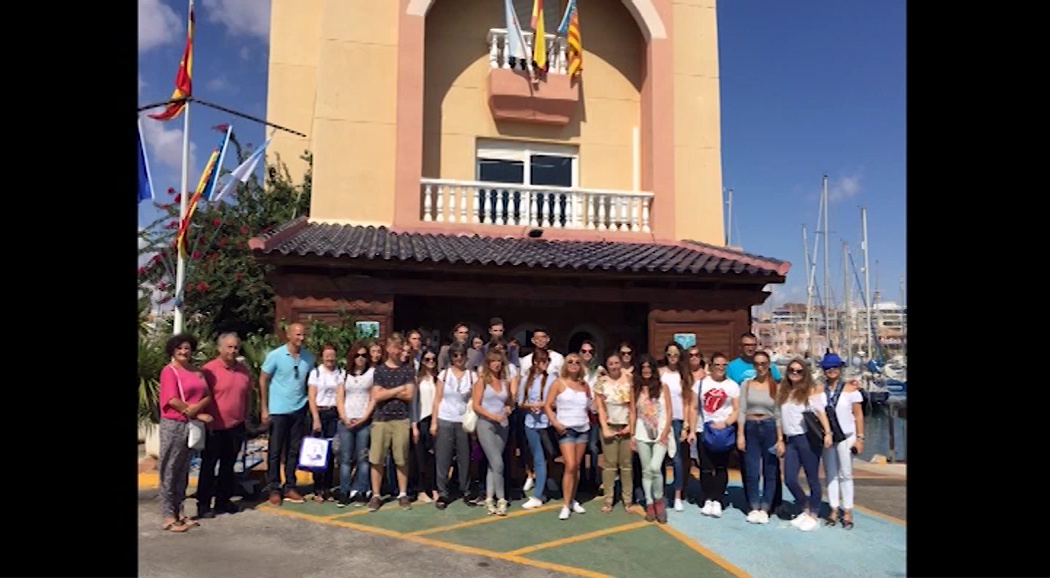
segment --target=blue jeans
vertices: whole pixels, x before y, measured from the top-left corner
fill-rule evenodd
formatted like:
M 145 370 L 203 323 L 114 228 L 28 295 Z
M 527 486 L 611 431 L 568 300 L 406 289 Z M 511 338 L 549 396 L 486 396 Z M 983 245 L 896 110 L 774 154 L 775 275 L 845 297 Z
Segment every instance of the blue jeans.
M 777 455 L 769 451 L 776 443 L 776 430 L 775 419 L 771 418 L 756 420 L 747 419 L 744 423 L 744 438 L 746 443 L 744 453 L 744 477 L 745 491 L 751 510 L 761 509 L 769 514 L 779 480 Z M 762 477 L 762 491 L 759 495 L 759 481 Z
M 554 454 L 548 428 L 539 429 L 524 427 L 524 434 L 527 442 L 527 446 L 531 454 L 532 466 L 535 476 L 535 485 L 533 489 L 533 497 L 542 500 L 546 486 L 547 476 L 547 460 Z
M 810 444 L 805 433 L 787 437 L 785 461 L 785 483 L 795 499 L 796 505 L 803 505 L 807 499 L 799 482 L 799 470 L 803 468 L 810 488 L 806 509 L 814 515 L 819 515 L 822 496 L 819 475 L 819 463 L 820 455 Z
M 589 438 L 589 431 L 583 431 L 573 428 L 566 428 L 564 433 L 558 435 L 558 443 L 587 443 Z
M 673 503 L 674 495 L 674 491 L 683 489 L 685 480 L 685 474 L 683 464 L 684 460 L 689 458 L 689 451 L 685 452 L 681 451 L 681 444 L 679 441 L 685 420 L 677 419 L 673 419 L 672 424 L 671 441 L 679 445 L 679 449 L 674 458 L 670 458 L 672 465 L 674 478 L 673 482 L 667 485 L 668 491 L 664 491 L 668 501 Z
M 369 461 L 370 433 L 371 421 L 353 429 L 348 428 L 340 421 L 338 427 L 338 433 L 340 444 L 339 457 L 340 489 L 344 496 L 354 489 L 361 494 L 366 494 L 370 487 L 370 468 Z M 352 464 L 356 464 L 356 470 L 352 483 L 351 480 Z

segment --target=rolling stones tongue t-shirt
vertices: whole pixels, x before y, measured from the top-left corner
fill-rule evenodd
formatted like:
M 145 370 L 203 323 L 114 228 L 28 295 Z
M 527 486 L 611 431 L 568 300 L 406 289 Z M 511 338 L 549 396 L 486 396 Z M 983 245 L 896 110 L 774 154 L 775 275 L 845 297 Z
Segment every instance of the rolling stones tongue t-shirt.
M 700 398 L 704 422 L 726 421 L 732 411 L 732 399 L 740 397 L 740 386 L 734 381 L 727 378 L 720 382 L 715 381 L 708 375 L 701 381 Z

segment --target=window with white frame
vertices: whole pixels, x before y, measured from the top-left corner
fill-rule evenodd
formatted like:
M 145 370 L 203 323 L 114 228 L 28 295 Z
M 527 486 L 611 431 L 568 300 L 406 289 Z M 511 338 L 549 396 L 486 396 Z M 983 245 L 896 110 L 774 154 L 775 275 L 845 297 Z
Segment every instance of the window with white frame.
M 572 188 L 578 185 L 578 167 L 579 155 L 577 146 L 489 139 L 478 139 L 476 149 L 476 180 L 481 182 L 525 185 L 525 198 L 520 190 L 493 188 L 483 190 L 481 194 L 485 197 L 485 205 L 479 216 L 483 222 L 518 222 L 529 217 L 528 211 L 536 211 L 536 223 L 559 224 L 564 225 L 569 211 L 565 194 L 559 191 L 546 192 L 535 187 L 557 187 Z

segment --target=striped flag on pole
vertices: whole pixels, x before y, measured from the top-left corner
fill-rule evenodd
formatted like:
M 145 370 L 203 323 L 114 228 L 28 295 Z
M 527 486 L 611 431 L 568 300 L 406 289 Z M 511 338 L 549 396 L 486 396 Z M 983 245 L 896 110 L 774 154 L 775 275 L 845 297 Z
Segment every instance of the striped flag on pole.
M 264 151 L 272 138 L 273 134 L 272 132 L 269 138 L 242 163 L 231 172 L 230 177 L 218 194 L 214 195 L 212 199 L 213 202 L 218 202 L 228 193 L 235 189 L 237 182 L 246 183 L 254 172 L 263 157 Z
M 582 71 L 582 42 L 579 23 L 578 12 L 575 0 L 570 0 L 565 15 L 559 28 L 559 34 L 565 35 L 568 46 L 567 54 L 568 60 L 567 74 L 571 78 L 579 75 Z
M 220 162 L 224 155 L 229 142 L 232 131 L 232 126 L 227 126 L 223 139 L 218 146 L 211 153 L 200 178 L 196 191 L 189 201 L 185 218 L 180 222 L 177 237 L 177 245 L 180 251 L 185 255 L 186 243 L 186 236 L 188 232 L 188 226 L 198 204 L 202 199 L 207 202 L 214 187 L 221 167 Z

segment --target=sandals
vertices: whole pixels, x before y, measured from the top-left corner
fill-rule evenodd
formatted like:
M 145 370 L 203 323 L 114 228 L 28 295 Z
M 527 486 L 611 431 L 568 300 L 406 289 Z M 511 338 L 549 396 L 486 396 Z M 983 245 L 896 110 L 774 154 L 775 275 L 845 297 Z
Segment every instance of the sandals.
M 829 517 L 825 519 L 825 526 L 831 527 L 836 525 L 839 521 L 837 517 L 830 517 L 829 515 Z
M 189 528 L 187 525 L 183 524 L 181 520 L 175 520 L 163 524 L 161 527 L 162 531 L 168 531 L 176 533 L 181 533 L 186 532 Z
M 626 502 L 626 501 L 622 503 L 623 505 L 624 511 L 630 513 L 632 509 L 634 504 L 631 502 Z
M 852 519 L 846 519 L 845 516 L 842 520 L 842 525 L 844 529 L 849 530 L 853 529 L 854 525 Z
M 199 527 L 200 523 L 195 520 L 185 517 L 183 517 L 177 522 L 187 528 L 194 527 Z
M 609 513 L 613 510 L 613 505 L 612 501 L 605 501 L 601 507 L 601 511 L 604 513 Z

